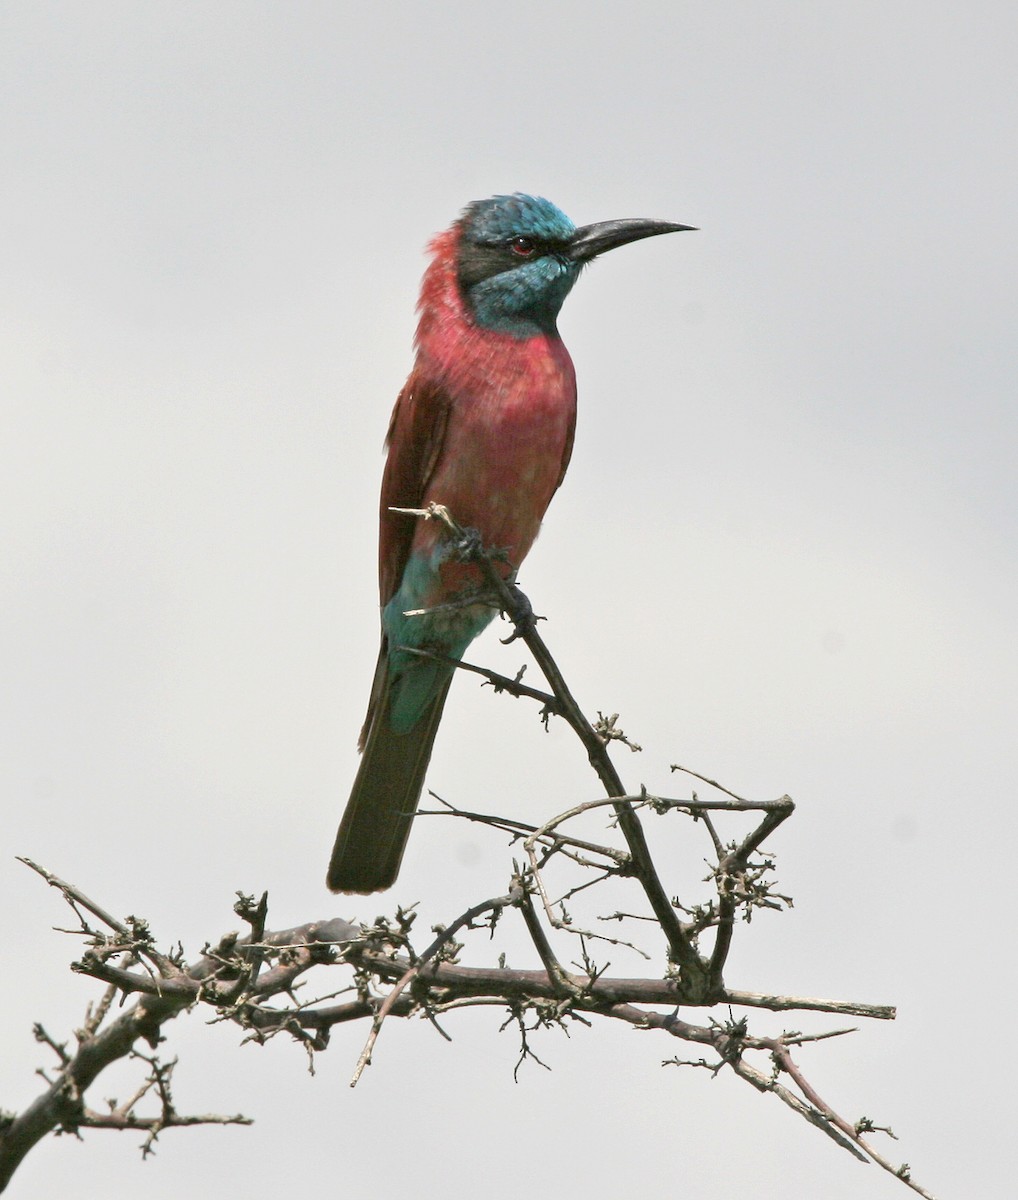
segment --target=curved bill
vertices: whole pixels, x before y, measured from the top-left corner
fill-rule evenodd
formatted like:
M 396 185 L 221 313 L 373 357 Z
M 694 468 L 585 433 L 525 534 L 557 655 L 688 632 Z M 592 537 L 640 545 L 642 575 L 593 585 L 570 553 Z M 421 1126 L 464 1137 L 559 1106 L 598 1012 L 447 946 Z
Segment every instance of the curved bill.
M 613 220 L 595 223 L 578 228 L 568 242 L 568 257 L 575 261 L 586 262 L 607 251 L 637 240 L 672 232 L 685 231 L 694 231 L 697 227 L 659 220 L 635 218 Z

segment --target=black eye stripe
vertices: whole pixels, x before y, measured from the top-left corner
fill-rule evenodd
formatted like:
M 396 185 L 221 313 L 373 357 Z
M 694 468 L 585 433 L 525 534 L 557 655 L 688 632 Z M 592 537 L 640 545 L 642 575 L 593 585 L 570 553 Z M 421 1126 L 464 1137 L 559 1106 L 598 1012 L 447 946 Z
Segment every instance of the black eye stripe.
M 516 269 L 550 255 L 566 255 L 568 251 L 568 241 L 564 239 L 545 239 L 532 235 L 514 234 L 497 239 L 490 238 L 483 241 L 466 238 L 461 242 L 458 253 L 458 281 L 461 289 L 464 293 L 479 282 L 502 273 Z M 530 253 L 522 253 L 513 246 L 520 239 L 533 247 Z
M 543 238 L 533 235 L 513 235 L 507 238 L 497 240 L 493 239 L 473 242 L 475 246 L 481 247 L 492 250 L 505 249 L 512 249 L 515 243 L 522 242 L 528 244 L 539 254 L 562 254 L 567 252 L 569 243 L 565 240 Z

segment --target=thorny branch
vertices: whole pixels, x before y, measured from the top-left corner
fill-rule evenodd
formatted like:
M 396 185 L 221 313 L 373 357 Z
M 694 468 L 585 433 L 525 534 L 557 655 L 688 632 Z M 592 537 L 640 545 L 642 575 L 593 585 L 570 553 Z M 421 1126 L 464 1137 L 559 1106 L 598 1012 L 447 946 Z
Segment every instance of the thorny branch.
M 77 888 L 27 859 L 21 859 L 60 892 L 74 913 L 86 949 L 71 969 L 107 984 L 69 1048 L 37 1026 L 36 1037 L 56 1059 L 43 1094 L 20 1114 L 0 1114 L 0 1192 L 33 1146 L 48 1133 L 97 1128 L 144 1130 L 143 1155 L 167 1127 L 212 1123 L 248 1123 L 248 1117 L 177 1114 L 170 1089 L 176 1061 L 163 1062 L 154 1054 L 165 1024 L 185 1011 L 202 1007 L 212 1023 L 231 1023 L 257 1042 L 285 1033 L 313 1060 L 327 1048 L 333 1027 L 359 1020 L 371 1024 L 351 1085 L 369 1065 L 387 1018 L 423 1018 L 448 1037 L 437 1021 L 465 1006 L 499 1005 L 521 1038 L 517 1070 L 528 1060 L 542 1064 L 531 1044 L 535 1031 L 607 1019 L 678 1039 L 708 1056 L 664 1062 L 732 1074 L 780 1101 L 858 1159 L 875 1163 L 930 1200 L 905 1165 L 896 1166 L 874 1147 L 869 1135 L 891 1131 L 865 1116 L 851 1121 L 824 1101 L 791 1052 L 807 1043 L 854 1032 L 850 1029 L 762 1036 L 748 1028 L 752 1012 L 810 1011 L 887 1020 L 896 1014 L 891 1006 L 738 990 L 726 984 L 725 969 L 736 929 L 761 911 L 781 912 L 792 900 L 776 890 L 774 856 L 759 847 L 795 809 L 788 796 L 771 801 L 749 801 L 688 768 L 674 767 L 711 788 L 711 795 L 670 798 L 625 788 L 607 753 L 612 741 L 636 750 L 612 714 L 593 725 L 583 716 L 540 636 L 528 601 L 494 564 L 499 560 L 437 506 L 417 515 L 443 520 L 451 533 L 453 552 L 480 565 L 492 600 L 508 615 L 547 679 L 548 692 L 464 663 L 498 689 L 540 703 L 542 719 L 560 715 L 579 736 L 607 796 L 574 805 L 538 826 L 454 807 L 423 815 L 469 820 L 521 844 L 523 862 L 512 866 L 506 893 L 472 906 L 442 927 L 423 952 L 413 948 L 414 908 L 363 925 L 331 918 L 267 932 L 268 901 L 240 894 L 235 909 L 248 931 L 229 933 L 188 961 L 180 948 L 163 952 L 143 919 L 117 919 Z M 709 844 L 708 871 L 695 904 L 668 897 L 661 873 L 664 856 L 653 859 L 642 819 L 702 829 Z M 496 964 L 466 966 L 458 961 L 469 936 L 481 932 L 491 941 L 515 921 L 525 933 L 540 966 L 510 969 L 501 953 Z M 122 1057 L 142 1063 L 147 1071 L 132 1097 L 101 1112 L 86 1105 L 86 1092 L 103 1070 Z M 613 976 L 590 956 L 594 944 L 662 963 L 657 978 Z M 323 970 L 342 971 L 342 984 L 312 998 L 297 997 L 312 970 L 318 980 Z M 752 827 L 725 841 L 721 824 L 750 817 Z M 596 905 L 623 892 L 626 906 L 599 916 Z M 588 835 L 589 822 L 604 814 L 609 820 L 601 837 Z M 608 924 L 625 927 L 629 941 L 598 930 Z M 679 1017 L 682 1009 L 704 1013 L 699 1023 Z M 139 1107 L 154 1100 L 156 1112 L 143 1114 Z M 579 946 L 578 963 L 562 951 Z M 593 909 L 577 921 L 577 904 Z
M 607 751 L 607 740 L 585 717 L 539 633 L 531 604 L 513 582 L 507 582 L 496 563 L 501 556 L 484 548 L 476 534 L 463 529 L 442 505 L 433 504 L 424 510 L 393 510 L 443 522 L 461 558 L 477 566 L 497 605 L 513 622 L 514 630 L 508 641 L 523 640 L 537 663 L 560 707 L 562 716 L 577 735 L 586 750 L 590 763 L 610 798 L 625 796 L 626 791 Z M 640 821 L 632 805 L 620 800 L 615 806 L 615 815 L 629 849 L 633 870 L 667 939 L 669 956 L 683 974 L 687 993 L 703 1000 L 708 998 L 708 970 L 679 919 L 661 883 Z

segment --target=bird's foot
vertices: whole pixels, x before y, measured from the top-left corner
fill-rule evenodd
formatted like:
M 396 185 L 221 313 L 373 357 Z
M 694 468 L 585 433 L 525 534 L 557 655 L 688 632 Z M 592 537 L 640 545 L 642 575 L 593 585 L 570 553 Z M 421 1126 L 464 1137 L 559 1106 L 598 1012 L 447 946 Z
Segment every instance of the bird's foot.
M 536 629 L 537 622 L 546 618 L 536 615 L 529 599 L 514 582 L 509 582 L 507 586 L 512 600 L 512 606 L 503 610 L 514 625 L 514 629 L 508 637 L 499 640 L 506 645 L 524 637 L 527 633 Z
M 458 527 L 449 537 L 449 557 L 460 562 L 480 563 L 483 559 L 492 562 L 508 562 L 508 549 L 500 547 L 486 546 L 480 532 L 474 528 Z
M 461 562 L 472 562 L 483 556 L 485 552 L 483 540 L 479 531 L 475 528 L 460 528 L 450 539 L 450 557 Z

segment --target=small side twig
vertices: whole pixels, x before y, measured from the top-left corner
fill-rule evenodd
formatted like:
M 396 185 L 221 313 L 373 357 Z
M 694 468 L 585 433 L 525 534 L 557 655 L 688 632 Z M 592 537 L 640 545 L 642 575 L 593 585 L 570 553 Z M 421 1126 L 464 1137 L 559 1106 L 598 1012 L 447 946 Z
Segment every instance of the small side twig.
M 463 928 L 470 925 L 486 912 L 497 912 L 517 901 L 518 891 L 513 887 L 508 894 L 482 902 L 468 909 L 449 926 L 443 929 L 432 943 L 416 961 L 406 969 L 375 1014 L 367 1040 L 356 1065 L 350 1084 L 351 1089 L 356 1086 L 366 1066 L 370 1065 L 372 1053 L 383 1023 L 407 986 L 420 974 L 422 968 L 432 960 L 447 943 Z

